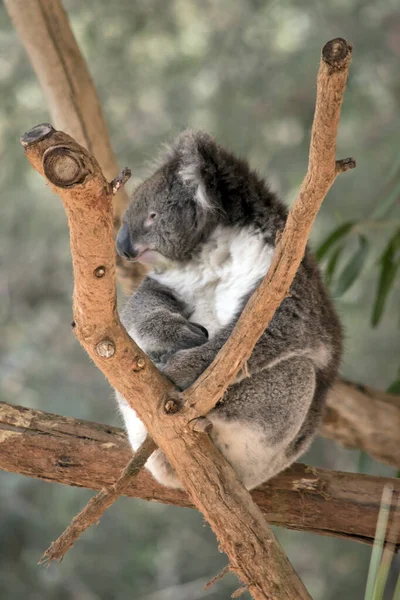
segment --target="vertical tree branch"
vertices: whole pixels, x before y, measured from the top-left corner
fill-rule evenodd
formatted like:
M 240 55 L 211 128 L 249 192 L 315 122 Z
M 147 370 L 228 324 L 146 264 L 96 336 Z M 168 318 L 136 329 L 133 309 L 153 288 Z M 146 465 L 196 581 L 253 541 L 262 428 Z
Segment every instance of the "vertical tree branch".
M 109 133 L 97 92 L 86 63 L 73 34 L 68 17 L 60 0 L 5 0 L 6 8 L 25 47 L 28 57 L 37 76 L 44 95 L 48 103 L 52 119 L 56 127 L 66 132 L 95 156 L 107 180 L 111 181 L 120 172 L 111 145 Z M 141 265 L 127 262 L 117 257 L 118 277 L 126 292 L 130 292 L 135 288 L 145 272 Z M 115 229 L 119 228 L 121 217 L 129 199 L 123 188 L 115 196 L 113 204 L 114 209 Z

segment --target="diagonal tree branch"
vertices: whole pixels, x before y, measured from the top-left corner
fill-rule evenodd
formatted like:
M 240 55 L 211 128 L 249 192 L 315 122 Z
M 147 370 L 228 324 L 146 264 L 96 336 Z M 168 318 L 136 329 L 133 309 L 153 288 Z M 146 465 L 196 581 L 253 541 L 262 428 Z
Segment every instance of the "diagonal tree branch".
M 313 222 L 326 195 L 338 174 L 356 166 L 353 158 L 336 161 L 336 141 L 341 109 L 351 57 L 352 45 L 341 38 L 337 38 L 324 45 L 318 74 L 316 106 L 311 136 L 308 170 L 300 189 L 298 197 L 289 213 L 285 228 L 276 246 L 273 261 L 264 280 L 251 298 L 240 317 L 229 339 L 210 366 L 198 379 L 185 395 L 191 413 L 205 415 L 214 407 L 233 379 L 249 358 L 257 341 L 268 325 L 280 303 L 287 295 L 297 270 L 303 258 L 307 242 Z
M 48 565 L 53 560 L 57 560 L 61 561 L 68 549 L 72 547 L 81 534 L 88 529 L 91 525 L 99 520 L 104 513 L 132 483 L 146 463 L 148 459 L 157 447 L 151 438 L 148 435 L 122 472 L 117 481 L 108 489 L 103 489 L 88 502 L 78 515 L 76 515 L 69 526 L 57 540 L 50 545 L 38 563 Z
M 0 469 L 51 482 L 99 490 L 112 489 L 117 477 L 131 457 L 131 450 L 122 429 L 110 426 L 51 414 L 36 410 L 0 403 Z M 269 523 L 283 527 L 366 543 L 373 544 L 383 486 L 389 484 L 396 493 L 400 492 L 400 480 L 359 474 L 318 469 L 300 464 L 296 464 L 252 492 L 252 497 Z M 123 493 L 128 496 L 180 506 L 193 508 L 193 504 L 185 492 L 166 488 L 156 483 L 148 471 L 142 471 Z M 394 520 L 400 525 L 400 514 L 393 505 Z
M 6 8 L 25 47 L 28 57 L 40 83 L 44 95 L 48 103 L 52 119 L 56 127 L 66 132 L 95 156 L 106 178 L 110 180 L 117 176 L 119 169 L 112 147 L 106 122 L 97 92 L 86 63 L 75 38 L 61 0 L 37 0 L 29 2 L 25 0 L 5 0 Z M 144 273 L 144 268 L 137 264 L 124 261 L 118 257 L 117 262 L 119 280 L 126 292 L 131 292 L 137 285 Z M 126 191 L 122 189 L 116 194 L 113 204 L 116 230 L 119 228 L 121 216 L 128 202 Z

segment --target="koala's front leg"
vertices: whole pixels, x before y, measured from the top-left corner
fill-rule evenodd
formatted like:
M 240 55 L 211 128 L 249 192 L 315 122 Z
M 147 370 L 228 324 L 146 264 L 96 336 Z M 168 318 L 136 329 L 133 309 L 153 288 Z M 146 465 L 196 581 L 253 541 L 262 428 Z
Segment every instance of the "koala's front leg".
M 163 373 L 167 377 L 181 390 L 188 388 L 206 369 L 213 361 L 220 349 L 228 338 L 232 329 L 231 327 L 222 331 L 213 338 L 200 346 L 178 351 L 171 356 L 165 356 L 157 366 Z
M 176 298 L 171 290 L 148 277 L 142 283 L 126 304 L 121 319 L 129 334 L 141 348 L 157 364 L 161 356 L 168 356 L 181 350 L 198 346 L 207 342 L 208 336 L 207 330 L 199 325 L 189 322 L 188 317 L 189 310 L 182 301 Z

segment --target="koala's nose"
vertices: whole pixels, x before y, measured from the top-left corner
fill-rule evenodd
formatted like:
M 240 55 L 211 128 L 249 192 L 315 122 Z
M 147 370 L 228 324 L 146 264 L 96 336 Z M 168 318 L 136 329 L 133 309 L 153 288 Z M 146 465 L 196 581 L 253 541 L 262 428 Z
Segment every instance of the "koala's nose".
M 130 239 L 128 226 L 125 222 L 121 227 L 118 233 L 116 241 L 116 249 L 119 255 L 124 258 L 131 259 L 136 257 L 138 253 L 131 243 Z

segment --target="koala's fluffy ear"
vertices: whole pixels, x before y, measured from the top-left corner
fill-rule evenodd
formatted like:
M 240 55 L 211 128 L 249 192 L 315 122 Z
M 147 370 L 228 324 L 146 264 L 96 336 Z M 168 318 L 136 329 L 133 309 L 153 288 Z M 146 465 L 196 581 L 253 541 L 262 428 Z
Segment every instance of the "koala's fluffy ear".
M 200 208 L 206 212 L 215 210 L 215 194 L 217 178 L 217 161 L 218 147 L 214 139 L 208 134 L 191 130 L 187 130 L 179 136 L 174 145 L 173 149 L 179 161 L 179 175 L 184 183 L 193 188 L 195 198 Z

